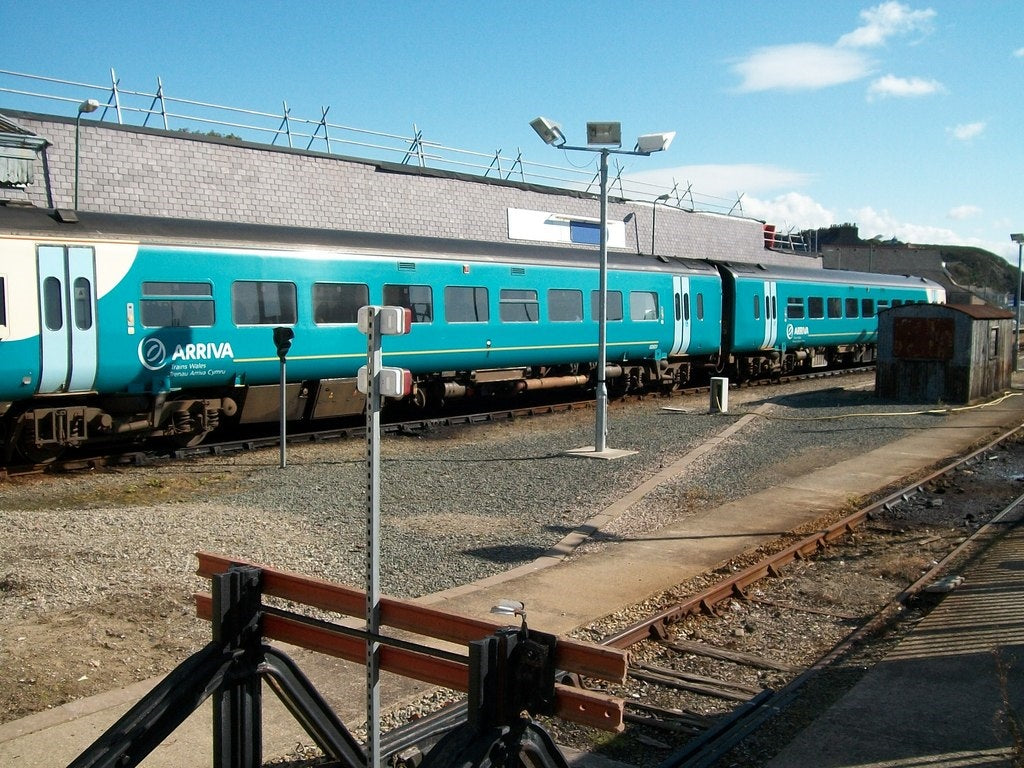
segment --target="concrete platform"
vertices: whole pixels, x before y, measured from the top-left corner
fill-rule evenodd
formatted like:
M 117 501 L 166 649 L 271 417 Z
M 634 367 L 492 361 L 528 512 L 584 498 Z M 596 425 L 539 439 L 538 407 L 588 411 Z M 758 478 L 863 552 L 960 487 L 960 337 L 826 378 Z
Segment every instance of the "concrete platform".
M 1017 396 L 986 408 L 956 412 L 936 421 L 935 427 L 751 496 L 713 508 L 650 535 L 605 546 L 600 553 L 562 560 L 584 536 L 574 533 L 545 556 L 528 565 L 473 584 L 422 598 L 423 602 L 468 615 L 483 616 L 502 598 L 513 598 L 526 603 L 531 628 L 562 634 L 680 583 L 829 510 L 846 507 L 851 498 L 864 496 L 955 455 L 976 444 L 1024 422 L 1024 397 Z M 0 766 L 65 766 L 90 744 L 153 684 L 144 682 L 131 688 L 81 701 L 0 726 Z M 301 651 L 294 658 L 349 727 L 360 724 L 365 714 L 363 668 Z M 208 703 L 142 763 L 150 768 L 168 768 L 186 765 L 201 767 L 211 764 L 211 715 Z M 580 530 L 597 529 L 634 504 L 643 503 L 644 495 L 679 476 L 697 458 L 742 429 L 754 416 L 746 416 L 608 508 L 597 512 Z M 283 755 L 308 738 L 272 697 L 267 695 L 264 722 L 264 753 L 267 758 Z M 385 707 L 413 697 L 425 687 L 385 675 L 381 701 Z M 955 708 L 955 696 L 947 701 Z M 801 765 L 820 765 L 816 760 Z
M 882 662 L 873 668 L 839 701 L 807 728 L 768 765 L 772 768 L 888 768 L 898 766 L 924 766 L 944 768 L 955 766 L 1019 767 L 1024 759 L 1024 743 L 1015 743 L 1013 727 L 1019 738 L 1024 721 L 1024 528 L 1018 515 L 1015 528 L 993 544 L 981 560 L 964 573 L 965 583 L 942 601 Z

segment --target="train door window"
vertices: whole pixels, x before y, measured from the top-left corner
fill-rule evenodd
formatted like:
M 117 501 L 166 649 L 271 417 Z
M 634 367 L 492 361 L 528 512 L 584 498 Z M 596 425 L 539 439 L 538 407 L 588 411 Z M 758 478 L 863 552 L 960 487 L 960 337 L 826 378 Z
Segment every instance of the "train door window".
M 679 294 L 675 292 L 674 298 L 675 320 L 678 321 L 682 319 L 681 299 Z
M 6 294 L 6 284 L 4 276 L 0 276 L 0 328 L 5 328 L 7 325 Z
M 855 318 L 859 317 L 859 309 L 858 300 L 855 298 L 847 298 L 845 301 L 845 316 L 848 318 Z
M 313 283 L 313 319 L 315 324 L 352 324 L 357 322 L 359 308 L 369 304 L 368 293 L 368 286 L 364 284 L 340 283 Z
M 649 291 L 631 291 L 630 296 L 630 320 L 635 321 L 652 321 L 658 319 L 658 309 L 657 294 Z M 684 320 L 689 320 L 689 294 L 685 294 L 684 299 Z
M 170 281 L 166 282 L 148 281 L 142 283 L 142 297 L 140 301 L 141 319 L 143 325 L 149 327 L 208 327 L 214 324 L 215 311 L 212 295 L 212 286 L 208 283 Z
M 72 306 L 75 325 L 80 330 L 89 330 L 93 324 L 91 281 L 84 277 L 77 277 L 73 285 L 73 296 Z
M 772 296 L 770 300 L 771 308 L 770 317 L 774 320 L 778 318 L 777 311 L 777 300 L 775 296 Z M 766 304 L 768 300 L 766 296 Z
M 703 321 L 704 317 L 704 304 L 703 293 L 698 292 L 696 295 L 697 321 Z
M 606 291 L 606 319 L 609 321 L 621 321 L 623 318 L 623 312 L 622 293 L 619 291 Z M 599 320 L 600 291 L 591 291 L 591 316 L 595 321 Z
M 63 329 L 63 316 L 64 318 L 61 284 L 57 277 L 47 277 L 43 283 L 43 319 L 48 330 L 57 331 Z
M 875 308 L 874 299 L 866 298 L 861 301 L 862 317 L 873 317 L 875 314 Z
M 824 298 L 822 297 L 808 297 L 807 304 L 808 317 L 812 319 L 821 319 L 825 317 Z
M 539 322 L 539 304 L 537 291 L 530 289 L 501 289 L 499 296 L 499 317 L 502 322 Z
M 805 312 L 804 301 L 802 297 L 789 297 L 787 301 L 786 316 L 787 319 L 803 319 L 805 316 Z
M 232 284 L 232 309 L 234 322 L 238 325 L 291 325 L 297 321 L 296 287 L 294 283 L 273 281 L 238 281 Z
M 842 302 L 840 298 L 836 297 L 829 297 L 827 300 L 827 316 L 832 319 L 841 318 L 842 316 Z
M 562 289 L 549 289 L 547 296 L 548 304 L 548 317 L 551 322 L 579 322 L 583 320 L 583 298 L 582 291 Z
M 689 293 L 683 294 L 683 319 L 685 322 L 689 322 L 691 316 L 690 309 L 690 297 Z
M 444 288 L 444 309 L 446 322 L 453 323 L 488 322 L 489 316 L 488 291 L 486 287 L 448 286 Z
M 389 306 L 398 306 L 409 308 L 412 312 L 412 323 L 433 323 L 432 288 L 428 285 L 408 285 L 393 284 L 383 286 L 383 304 Z
M 761 302 L 759 294 L 755 294 L 753 298 L 753 315 L 755 320 L 760 320 L 760 306 Z M 767 311 L 767 305 L 766 307 L 766 313 Z

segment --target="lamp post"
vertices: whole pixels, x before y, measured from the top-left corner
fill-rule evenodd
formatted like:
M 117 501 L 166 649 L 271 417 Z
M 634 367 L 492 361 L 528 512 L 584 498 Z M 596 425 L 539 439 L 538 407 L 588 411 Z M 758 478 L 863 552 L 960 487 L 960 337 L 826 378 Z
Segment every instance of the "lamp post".
M 1012 241 L 1018 243 L 1018 272 L 1016 281 L 1015 300 L 1015 334 L 1013 364 L 1013 371 L 1019 371 L 1020 330 L 1021 314 L 1020 304 L 1021 300 L 1022 258 L 1022 248 L 1024 248 L 1024 233 L 1014 233 L 1010 235 Z
M 615 458 L 623 453 L 607 450 L 607 396 L 606 373 L 607 351 L 607 217 L 608 155 L 613 154 L 647 156 L 655 152 L 666 150 L 675 136 L 675 132 L 648 134 L 639 137 L 634 150 L 621 150 L 621 127 L 619 122 L 587 122 L 588 146 L 568 146 L 559 124 L 542 117 L 536 117 L 530 124 L 544 142 L 559 149 L 594 152 L 599 154 L 600 166 L 600 224 L 599 247 L 599 302 L 596 401 L 595 445 L 593 451 L 579 454 L 600 458 Z
M 651 245 L 651 256 L 656 255 L 655 246 L 656 214 L 657 206 L 659 202 L 666 202 L 670 197 L 670 193 L 665 193 L 655 198 L 652 205 L 652 222 Z
M 80 124 L 82 114 L 96 111 L 99 107 L 99 102 L 95 99 L 87 99 L 78 105 L 78 112 L 76 117 L 75 134 L 74 182 L 74 191 L 73 206 L 74 210 L 78 210 L 79 168 L 80 146 Z

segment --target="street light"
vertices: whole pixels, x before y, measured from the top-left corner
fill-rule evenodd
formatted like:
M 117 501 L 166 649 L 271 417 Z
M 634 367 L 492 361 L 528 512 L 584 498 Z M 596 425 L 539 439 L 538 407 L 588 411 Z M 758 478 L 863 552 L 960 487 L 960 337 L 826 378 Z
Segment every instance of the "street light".
M 607 340 L 607 240 L 608 156 L 614 154 L 647 156 L 655 152 L 667 150 L 676 132 L 646 134 L 638 137 L 634 150 L 621 150 L 621 127 L 619 122 L 587 122 L 588 146 L 571 146 L 566 144 L 566 139 L 559 124 L 542 117 L 536 117 L 530 124 L 544 142 L 559 149 L 594 152 L 600 155 L 599 319 L 596 403 L 595 445 L 592 453 L 580 454 L 603 458 L 615 458 L 623 453 L 607 450 L 607 397 L 606 374 Z
M 1024 247 L 1024 233 L 1015 233 L 1010 235 L 1012 241 L 1018 243 L 1018 273 L 1016 282 L 1015 301 L 1015 312 L 1016 316 L 1015 327 L 1015 340 L 1013 364 L 1013 371 L 1019 371 L 1020 330 L 1021 314 L 1020 308 L 1021 296 L 1022 260 L 1022 247 Z
M 76 119 L 75 134 L 74 184 L 74 210 L 78 210 L 79 168 L 80 144 L 80 123 L 82 114 L 96 111 L 99 107 L 99 102 L 95 99 L 87 99 L 78 106 L 78 111 Z
M 651 245 L 651 255 L 656 255 L 655 246 L 656 216 L 658 202 L 666 202 L 670 197 L 670 193 L 665 193 L 655 198 L 652 205 L 652 222 Z

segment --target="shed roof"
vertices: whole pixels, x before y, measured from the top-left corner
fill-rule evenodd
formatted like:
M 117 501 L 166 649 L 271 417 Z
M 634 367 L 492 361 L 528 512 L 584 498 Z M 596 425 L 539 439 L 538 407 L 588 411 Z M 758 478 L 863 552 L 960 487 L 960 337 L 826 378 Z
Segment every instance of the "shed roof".
M 949 308 L 963 313 L 975 319 L 1013 319 L 1014 314 L 1008 310 L 1003 309 L 987 304 L 948 304 Z

